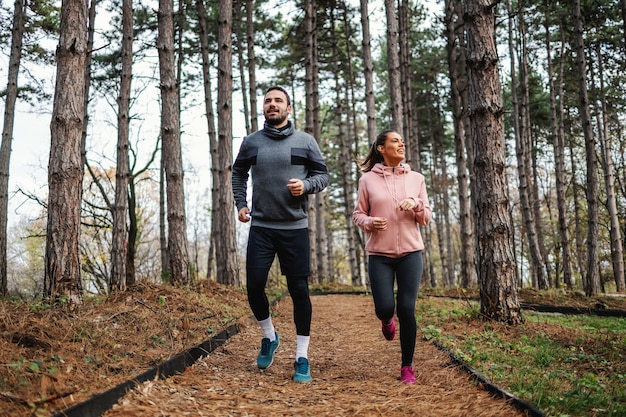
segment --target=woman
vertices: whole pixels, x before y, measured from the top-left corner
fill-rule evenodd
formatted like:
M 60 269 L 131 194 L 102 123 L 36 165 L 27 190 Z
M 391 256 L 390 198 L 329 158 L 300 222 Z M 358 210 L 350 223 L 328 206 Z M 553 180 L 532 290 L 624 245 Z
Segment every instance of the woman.
M 394 311 L 397 315 L 400 327 L 401 363 L 400 381 L 408 385 L 416 382 L 412 364 L 416 340 L 417 326 L 415 318 L 415 308 L 423 267 L 422 253 L 424 245 L 419 226 L 428 224 L 432 216 L 423 175 L 411 170 L 408 165 L 402 163 L 405 157 L 404 141 L 400 134 L 390 129 L 379 134 L 361 166 L 364 173 L 360 179 L 357 205 L 353 213 L 353 222 L 367 234 L 366 248 L 368 255 L 368 272 L 376 316 L 382 321 L 382 333 L 387 340 L 393 340 L 396 332 Z M 397 282 L 397 307 L 394 301 L 394 286 Z

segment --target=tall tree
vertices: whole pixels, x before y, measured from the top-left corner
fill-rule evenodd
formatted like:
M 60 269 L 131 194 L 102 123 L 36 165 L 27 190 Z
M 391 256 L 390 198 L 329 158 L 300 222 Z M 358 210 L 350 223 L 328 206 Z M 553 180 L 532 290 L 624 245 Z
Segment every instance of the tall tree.
M 509 50 L 511 74 L 511 98 L 513 110 L 513 121 L 518 169 L 520 203 L 525 233 L 530 253 L 531 274 L 534 288 L 547 289 L 547 282 L 542 255 L 540 250 L 536 222 L 532 208 L 532 194 L 531 143 L 528 112 L 527 87 L 528 82 L 525 58 L 521 59 L 519 71 L 520 77 L 521 100 L 518 100 L 518 94 L 515 40 L 513 26 L 514 16 L 518 16 L 521 41 L 522 57 L 526 56 L 524 40 L 524 25 L 522 7 L 514 15 L 510 0 L 507 0 L 506 4 L 509 17 Z
M 565 166 L 565 148 L 564 137 L 562 129 L 563 123 L 563 116 L 562 112 L 557 112 L 557 106 L 564 104 L 562 99 L 558 104 L 556 98 L 558 90 L 555 86 L 555 72 L 553 68 L 549 24 L 547 19 L 547 13 L 545 13 L 545 36 L 547 60 L 547 71 L 550 99 L 551 124 L 550 131 L 551 141 L 553 144 L 553 148 L 555 163 L 555 171 L 559 237 L 562 255 L 561 258 L 563 277 L 563 281 L 569 290 L 573 288 L 572 264 L 572 258 L 567 216 L 566 199 Z M 562 47 L 558 57 L 559 66 L 563 66 L 563 49 Z M 561 77 L 558 77 L 559 85 L 562 86 Z M 555 286 L 558 286 L 558 279 L 555 279 Z
M 618 209 L 616 200 L 614 166 L 611 148 L 611 143 L 608 122 L 608 116 L 607 101 L 603 63 L 602 48 L 598 40 L 596 43 L 596 52 L 598 63 L 599 93 L 601 112 L 596 112 L 598 120 L 600 147 L 602 156 L 601 161 L 604 174 L 604 181 L 606 192 L 606 205 L 609 213 L 610 223 L 609 228 L 611 245 L 611 254 L 614 280 L 618 292 L 625 292 L 624 259 Z
M 356 247 L 354 239 L 355 233 L 355 226 L 352 220 L 352 214 L 354 207 L 353 196 L 355 192 L 352 180 L 352 165 L 350 147 L 348 140 L 350 136 L 348 132 L 349 128 L 344 123 L 344 116 L 347 112 L 343 105 L 346 101 L 342 95 L 343 90 L 340 78 L 341 72 L 339 66 L 342 61 L 339 51 L 340 49 L 339 40 L 343 38 L 339 32 L 335 18 L 335 11 L 330 11 L 332 35 L 331 55 L 333 64 L 333 75 L 335 83 L 334 87 L 335 93 L 335 123 L 336 123 L 339 148 L 339 167 L 341 182 L 341 186 L 345 202 L 343 210 L 344 214 L 348 244 L 348 260 L 353 284 L 358 274 L 358 269 L 356 251 Z
M 235 44 L 235 48 L 237 55 L 238 66 L 243 109 L 246 134 L 250 134 L 252 132 L 251 127 L 251 118 L 249 106 L 248 93 L 246 79 L 246 63 L 244 57 L 244 42 L 243 13 L 244 1 L 240 0 L 234 0 L 233 15 L 233 21 Z
M 598 264 L 599 259 L 598 254 L 599 212 L 597 167 L 596 144 L 591 122 L 586 75 L 586 62 L 582 19 L 580 5 L 580 0 L 574 0 L 572 7 L 572 13 L 576 54 L 576 65 L 578 78 L 579 110 L 583 133 L 585 140 L 586 168 L 586 193 L 588 226 L 587 233 L 587 261 L 586 272 L 583 282 L 584 291 L 587 296 L 597 295 L 600 288 L 600 280 Z
M 389 82 L 389 93 L 391 109 L 391 119 L 390 128 L 404 135 L 403 115 L 404 115 L 401 93 L 400 65 L 399 48 L 399 40 L 398 25 L 396 9 L 394 0 L 385 0 L 385 5 L 387 28 L 387 66 Z
M 459 191 L 459 217 L 461 240 L 460 244 L 461 266 L 460 274 L 462 288 L 468 288 L 476 285 L 477 280 L 476 276 L 474 234 L 469 195 L 469 183 L 467 163 L 467 152 L 465 144 L 466 132 L 464 121 L 466 117 L 464 110 L 462 94 L 462 86 L 466 84 L 461 78 L 463 72 L 461 68 L 465 66 L 464 51 L 461 47 L 461 41 L 459 37 L 459 26 L 462 34 L 463 26 L 462 14 L 456 12 L 460 2 L 456 0 L 446 0 L 445 7 L 445 26 L 447 55 L 451 94 L 457 176 L 457 184 Z
M 233 15 L 232 0 L 225 0 L 220 2 L 219 8 L 218 29 L 218 95 L 217 100 L 218 122 L 218 163 L 217 167 L 219 195 L 215 212 L 221 229 L 220 238 L 216 240 L 216 254 L 217 282 L 235 286 L 240 286 L 240 268 L 235 255 L 237 247 L 235 236 L 235 210 L 232 192 L 231 174 L 233 157 L 232 144 L 232 41 Z
M 63 0 L 61 7 L 60 36 L 57 48 L 57 67 L 55 92 L 51 124 L 51 141 L 48 171 L 48 212 L 46 242 L 44 284 L 45 295 L 54 300 L 66 299 L 71 305 L 82 304 L 83 298 L 79 250 L 80 222 L 80 207 L 83 172 L 81 153 L 82 132 L 84 120 L 85 66 L 87 39 L 87 2 L 79 0 Z
M 366 108 L 367 130 L 368 144 L 373 143 L 377 135 L 377 124 L 375 102 L 373 68 L 374 68 L 371 50 L 371 38 L 369 21 L 368 0 L 360 0 L 360 10 L 362 34 L 363 74 L 365 82 L 365 100 Z
M 247 55 L 249 86 L 250 107 L 251 131 L 253 132 L 259 129 L 258 125 L 257 100 L 256 61 L 255 47 L 254 6 L 255 2 L 252 0 L 245 0 L 246 16 L 246 35 Z
M 122 49 L 121 53 L 122 65 L 118 103 L 117 121 L 118 125 L 117 150 L 116 161 L 117 159 L 115 190 L 115 201 L 113 215 L 113 236 L 111 261 L 112 263 L 110 288 L 116 290 L 125 290 L 127 285 L 126 279 L 127 261 L 128 235 L 128 213 L 129 199 L 128 195 L 129 189 L 129 133 L 130 115 L 129 117 L 132 71 L 132 47 L 134 36 L 134 25 L 132 0 L 122 0 Z
M 403 131 L 402 133 L 405 140 L 406 152 L 406 161 L 415 170 L 420 171 L 421 167 L 419 143 L 419 132 L 417 123 L 413 124 L 417 119 L 414 114 L 411 82 L 412 76 L 410 64 L 411 64 L 411 54 L 410 37 L 412 13 L 410 13 L 410 6 L 408 0 L 400 0 L 398 14 L 398 26 L 400 86 L 400 91 L 402 103 Z
M 319 143 L 321 134 L 319 91 L 319 64 L 317 30 L 317 6 L 315 0 L 305 0 L 305 20 L 304 24 L 305 36 L 305 99 L 306 103 L 305 116 L 305 131 L 313 136 Z M 328 274 L 329 268 L 325 235 L 326 231 L 323 213 L 325 193 L 321 192 L 309 197 L 309 226 L 311 246 L 311 271 L 310 282 L 318 283 Z
M 161 127 L 162 155 L 164 163 L 167 202 L 167 247 L 170 271 L 170 283 L 178 285 L 187 285 L 189 281 L 189 268 L 186 229 L 186 223 L 181 145 L 180 139 L 179 102 L 178 88 L 175 68 L 173 7 L 172 0 L 159 0 L 157 50 L 158 48 L 161 98 Z
M 0 295 L 5 296 L 8 292 L 7 267 L 7 236 L 9 171 L 15 114 L 15 108 L 18 92 L 18 77 L 22 53 L 26 4 L 25 0 L 15 0 L 11 35 L 11 50 L 9 60 L 9 66 L 2 136 L 0 147 Z
M 209 241 L 209 253 L 207 261 L 207 277 L 211 277 L 215 275 L 215 248 L 222 232 L 220 225 L 220 220 L 216 215 L 215 209 L 219 202 L 219 191 L 218 187 L 219 183 L 218 168 L 219 164 L 218 155 L 218 146 L 216 134 L 214 111 L 213 107 L 212 88 L 210 69 L 209 48 L 209 42 L 207 24 L 207 12 L 204 0 L 196 0 L 196 8 L 198 16 L 200 44 L 200 52 L 202 63 L 202 69 L 204 97 L 204 101 L 208 131 L 211 166 L 211 208 L 213 211 L 211 218 L 211 237 Z
M 474 144 L 475 190 L 477 191 L 475 213 L 478 256 L 478 275 L 481 303 L 481 312 L 484 317 L 513 324 L 522 323 L 522 317 L 515 282 L 515 257 L 513 249 L 513 233 L 509 205 L 506 172 L 506 151 L 505 147 L 502 93 L 498 68 L 498 59 L 495 43 L 495 17 L 497 0 L 466 0 L 465 5 L 465 24 L 467 35 L 467 54 L 469 93 L 469 112 L 471 131 L 471 140 Z

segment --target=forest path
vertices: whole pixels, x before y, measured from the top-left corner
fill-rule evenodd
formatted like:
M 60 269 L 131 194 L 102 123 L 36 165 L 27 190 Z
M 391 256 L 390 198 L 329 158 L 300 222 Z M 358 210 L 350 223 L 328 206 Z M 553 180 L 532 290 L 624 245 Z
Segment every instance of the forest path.
M 281 340 L 272 366 L 264 371 L 257 369 L 256 360 L 262 334 L 256 323 L 249 323 L 221 347 L 198 361 L 182 374 L 163 380 L 148 381 L 127 394 L 103 416 L 343 416 L 513 417 L 525 415 L 503 399 L 499 399 L 472 383 L 469 375 L 451 362 L 449 356 L 421 337 L 419 331 L 414 361 L 417 383 L 409 386 L 399 382 L 400 346 L 398 336 L 392 341 L 385 340 L 375 315 L 371 296 L 355 295 L 312 296 L 313 316 L 309 354 L 313 381 L 309 384 L 292 383 L 295 342 L 292 302 L 288 296 L 273 307 L 274 323 Z

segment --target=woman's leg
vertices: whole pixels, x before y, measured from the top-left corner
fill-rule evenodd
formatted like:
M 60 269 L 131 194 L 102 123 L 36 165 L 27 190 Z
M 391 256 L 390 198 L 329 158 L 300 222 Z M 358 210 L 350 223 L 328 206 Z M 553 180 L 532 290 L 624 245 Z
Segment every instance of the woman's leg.
M 422 252 L 418 251 L 401 258 L 397 266 L 396 275 L 398 285 L 397 298 L 397 314 L 400 327 L 400 339 L 402 354 L 402 367 L 412 365 L 416 341 L 417 325 L 415 317 L 415 310 L 418 291 L 421 280 L 423 265 Z
M 393 263 L 393 259 L 382 256 L 374 255 L 370 255 L 368 262 L 368 270 L 376 316 L 382 321 L 386 323 L 393 318 L 395 306 L 394 299 L 394 287 L 395 269 Z

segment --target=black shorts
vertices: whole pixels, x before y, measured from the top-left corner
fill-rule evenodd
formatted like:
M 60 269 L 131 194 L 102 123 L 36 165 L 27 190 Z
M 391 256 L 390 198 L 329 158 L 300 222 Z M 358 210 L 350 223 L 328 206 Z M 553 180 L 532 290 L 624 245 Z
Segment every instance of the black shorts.
M 269 271 L 276 255 L 278 256 L 282 274 L 286 276 L 306 276 L 310 275 L 310 251 L 309 232 L 307 228 L 302 229 L 290 230 L 274 229 L 256 226 L 250 228 L 247 248 L 246 265 L 247 270 L 255 269 L 257 273 L 261 271 Z

